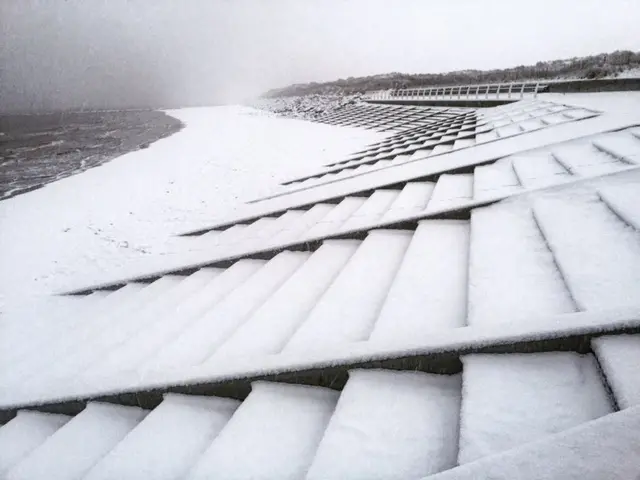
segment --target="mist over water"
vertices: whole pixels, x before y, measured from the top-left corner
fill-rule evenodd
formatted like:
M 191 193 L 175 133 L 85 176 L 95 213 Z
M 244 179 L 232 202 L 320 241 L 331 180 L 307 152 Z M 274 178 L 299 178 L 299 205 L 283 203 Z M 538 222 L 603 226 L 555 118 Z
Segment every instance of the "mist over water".
M 581 0 L 541 0 L 532 8 L 519 7 L 507 0 L 439 2 L 424 0 L 385 1 L 381 0 L 152 0 L 0 0 L 0 111 L 48 111 L 64 109 L 92 109 L 208 105 L 241 101 L 271 88 L 299 82 L 318 81 L 388 72 L 437 72 L 469 68 L 494 68 L 614 50 L 640 48 L 640 31 L 635 24 L 640 16 L 640 2 L 629 0 Z

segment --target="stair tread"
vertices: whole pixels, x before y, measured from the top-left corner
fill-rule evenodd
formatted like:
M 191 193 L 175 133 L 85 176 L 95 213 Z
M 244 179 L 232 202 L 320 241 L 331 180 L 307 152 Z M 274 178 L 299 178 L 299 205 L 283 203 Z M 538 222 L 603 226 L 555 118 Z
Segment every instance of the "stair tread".
M 534 211 L 539 224 L 578 306 L 584 310 L 622 307 L 637 305 L 640 282 L 640 250 L 639 233 L 620 219 L 601 201 L 595 195 L 575 196 L 565 198 L 539 199 L 534 204 Z
M 346 221 L 340 226 L 339 230 L 342 231 L 357 229 L 367 225 L 371 225 L 377 220 L 384 215 L 398 195 L 401 192 L 397 190 L 376 190 Z
M 592 345 L 615 396 L 620 408 L 628 408 L 633 406 L 640 405 L 640 383 L 638 379 L 638 365 L 640 365 L 640 335 L 619 335 L 598 337 L 592 341 Z
M 291 480 L 303 478 L 312 460 L 336 404 L 338 393 L 325 388 L 254 382 L 251 393 L 238 409 L 222 431 L 214 440 L 196 465 L 184 478 L 191 480 L 205 479 L 215 477 L 229 480 L 250 478 L 255 479 Z
M 473 187 L 474 200 L 480 200 L 497 196 L 510 194 L 516 192 L 522 188 L 513 168 L 510 159 L 505 159 L 506 161 L 500 160 L 491 165 L 479 166 L 474 169 L 474 174 L 473 178 L 474 182 Z
M 420 213 L 426 206 L 433 191 L 435 184 L 430 182 L 409 182 L 404 187 L 391 204 L 388 210 L 383 215 L 379 221 L 386 222 Z
M 364 204 L 367 198 L 357 197 L 348 197 L 343 200 L 315 225 L 308 230 L 304 235 L 307 238 L 316 237 L 336 232 L 341 225 L 359 208 Z
M 553 148 L 552 151 L 555 158 L 559 162 L 573 174 L 583 176 L 607 173 L 618 170 L 628 165 L 615 158 L 599 150 L 590 143 L 586 144 L 581 142 Z
M 45 441 L 49 437 L 70 420 L 70 416 L 44 413 L 33 411 L 19 411 L 16 417 L 0 428 L 0 475 L 16 464 Z
M 370 338 L 371 341 L 381 342 L 404 341 L 411 339 L 427 338 L 430 332 L 463 326 L 466 322 L 467 284 L 469 225 L 466 221 L 427 220 L 421 221 L 409 244 L 398 271 L 386 297 Z
M 459 463 L 463 464 L 540 439 L 547 435 L 559 432 L 612 412 L 611 404 L 600 379 L 593 355 L 580 355 L 569 352 L 496 355 L 470 355 L 463 357 L 463 387 L 460 438 Z
M 266 301 L 216 352 L 209 362 L 218 362 L 222 356 L 240 355 L 247 356 L 254 354 L 270 354 L 280 352 L 302 322 L 306 319 L 308 314 L 359 246 L 360 241 L 338 240 L 327 241 Z
M 458 426 L 460 407 L 460 376 L 433 375 L 416 372 L 398 372 L 379 370 L 358 370 L 351 372 L 307 476 L 307 480 L 326 479 L 395 479 L 418 478 L 456 466 Z
M 513 167 L 517 174 L 520 181 L 525 188 L 533 188 L 565 182 L 572 178 L 571 174 L 547 151 L 543 151 L 525 155 L 517 155 L 511 158 L 513 163 Z
M 246 320 L 254 310 L 260 306 L 309 256 L 307 253 L 286 251 L 279 254 L 266 264 L 238 288 L 234 290 L 213 308 L 200 318 L 178 337 L 160 351 L 150 364 L 156 369 L 161 368 L 173 368 L 202 363 L 214 353 L 218 346 L 226 340 L 242 322 Z
M 9 480 L 46 479 L 56 480 L 61 479 L 80 478 L 117 444 L 144 418 L 146 411 L 138 408 L 107 404 L 89 403 L 86 408 L 54 433 L 37 448 L 7 472 L 5 477 Z
M 402 231 L 374 230 L 368 235 L 325 293 L 320 299 L 305 321 L 286 345 L 284 350 L 316 350 L 337 344 L 351 341 L 364 340 L 369 337 L 377 315 L 411 238 L 410 233 Z
M 496 326 L 540 318 L 551 315 L 575 312 L 575 305 L 541 233 L 528 205 L 506 204 L 497 204 L 472 210 L 469 268 L 469 312 L 468 321 L 469 325 Z
M 431 477 L 428 480 L 474 480 L 482 478 L 490 478 L 498 480 L 528 480 L 533 479 L 560 480 L 628 480 L 638 476 L 637 453 L 640 449 L 640 408 L 634 408 L 612 414 L 545 438 L 510 450 L 469 463 Z
M 148 415 L 112 450 L 91 469 L 84 480 L 102 480 L 142 478 L 157 480 L 173 480 L 181 477 L 189 470 L 228 422 L 240 403 L 234 400 L 215 397 L 204 397 L 170 394 L 165 396 L 161 404 Z
M 426 212 L 450 208 L 463 204 L 469 201 L 473 198 L 473 175 L 469 174 L 444 174 L 439 177 L 426 208 Z

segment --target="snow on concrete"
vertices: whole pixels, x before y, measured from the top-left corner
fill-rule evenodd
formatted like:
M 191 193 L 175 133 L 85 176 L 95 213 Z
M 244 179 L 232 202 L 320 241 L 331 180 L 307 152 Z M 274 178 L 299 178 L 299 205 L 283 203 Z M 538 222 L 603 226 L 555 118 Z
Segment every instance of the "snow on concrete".
M 0 475 L 8 470 L 41 444 L 61 427 L 69 421 L 70 417 L 63 415 L 51 414 L 32 411 L 19 411 L 16 417 L 0 428 Z
M 288 341 L 335 278 L 360 245 L 360 241 L 348 240 L 324 241 L 324 243 L 251 317 L 248 321 L 239 328 L 215 353 L 207 362 L 221 362 L 226 357 L 231 356 L 279 353 Z
M 439 177 L 425 210 L 427 212 L 454 207 L 468 202 L 473 199 L 473 175 L 469 174 L 444 174 Z
M 374 223 L 387 211 L 399 194 L 400 190 L 387 190 L 381 189 L 373 192 L 371 196 L 350 216 L 344 224 L 342 224 L 339 230 L 344 231 L 357 229 Z
M 523 186 L 526 188 L 533 188 L 565 182 L 571 180 L 572 176 L 564 166 L 558 162 L 554 156 L 548 151 L 544 150 L 520 155 L 516 155 L 511 158 L 514 170 Z
M 210 478 L 267 480 L 298 480 L 303 478 L 313 458 L 337 402 L 338 392 L 324 388 L 259 382 L 253 382 L 251 392 L 222 431 L 214 440 L 193 469 L 185 476 L 185 480 L 202 480 Z
M 605 336 L 594 339 L 592 345 L 605 375 L 620 408 L 628 408 L 633 406 L 640 405 L 640 382 L 638 376 L 638 367 L 640 363 L 640 335 L 627 335 Z
M 336 232 L 341 225 L 350 218 L 352 214 L 360 208 L 367 200 L 367 198 L 359 197 L 348 197 L 344 199 L 337 205 L 324 217 L 320 220 L 305 233 L 303 237 L 316 237 Z
M 445 470 L 456 465 L 458 437 L 458 422 L 460 410 L 460 376 L 431 375 L 419 372 L 399 372 L 379 370 L 357 370 L 350 372 L 349 379 L 340 396 L 336 410 L 328 426 L 306 480 L 338 480 L 342 479 L 359 480 L 398 480 L 411 479 Z
M 531 442 L 610 413 L 612 408 L 596 367 L 595 359 L 590 355 L 582 356 L 572 352 L 552 352 L 552 353 L 473 355 L 463 356 L 463 372 L 462 407 L 458 463 L 463 464 Z
M 566 145 L 552 148 L 552 154 L 556 161 L 562 164 L 571 174 L 580 176 L 600 174 L 605 174 L 628 166 L 627 164 L 612 156 L 598 149 L 589 142 L 581 142 L 577 143 L 570 143 Z
M 175 480 L 181 478 L 195 463 L 227 423 L 241 402 L 224 398 L 167 394 L 160 405 L 153 410 L 145 419 L 96 465 L 90 471 L 83 479 L 88 480 L 135 480 L 144 478 L 146 480 Z
M 489 165 L 479 166 L 474 169 L 473 182 L 473 196 L 474 200 L 480 200 L 497 196 L 507 195 L 515 192 L 521 189 L 522 187 L 513 169 L 512 160 L 508 158 L 499 160 L 493 164 Z
M 0 263 L 4 266 L 0 281 L 0 303 L 11 304 L 41 294 L 61 290 L 82 280 L 89 284 L 104 279 L 110 272 L 139 270 L 141 266 L 162 268 L 170 257 L 183 248 L 181 243 L 169 237 L 172 233 L 191 229 L 241 209 L 243 201 L 250 197 L 269 194 L 281 179 L 301 174 L 309 168 L 333 161 L 386 136 L 375 132 L 274 117 L 263 112 L 243 107 L 214 107 L 174 110 L 166 112 L 187 124 L 183 130 L 144 149 L 129 153 L 101 166 L 48 185 L 44 188 L 0 202 Z
M 234 331 L 248 319 L 309 257 L 309 253 L 284 251 L 272 259 L 254 275 L 222 300 L 158 353 L 148 364 L 152 368 L 167 369 L 202 363 L 214 353 L 218 347 L 232 335 Z
M 101 364 L 101 371 L 113 373 L 120 370 L 135 369 L 142 366 L 162 348 L 176 338 L 222 299 L 260 269 L 266 261 L 244 259 L 237 262 L 223 272 L 196 294 L 191 297 L 185 302 L 159 316 L 153 324 L 129 339 L 129 341 L 113 351 L 112 355 Z
M 393 281 L 412 236 L 413 232 L 390 230 L 374 230 L 369 234 L 313 309 L 306 320 L 286 345 L 284 351 L 317 350 L 337 344 L 366 340 L 370 334 L 390 286 Z
M 466 221 L 426 220 L 420 222 L 403 259 L 395 279 L 388 292 L 370 339 L 378 343 L 426 338 L 431 332 L 464 326 L 466 321 L 469 225 Z
M 161 278 L 142 291 L 146 300 L 138 304 L 138 308 L 127 311 L 123 311 L 121 315 L 104 315 L 101 322 L 88 322 L 75 343 L 70 348 L 58 350 L 55 363 L 43 366 L 41 370 L 32 372 L 36 374 L 25 383 L 30 386 L 43 385 L 54 383 L 66 378 L 74 377 L 108 353 L 109 349 L 126 339 L 131 328 L 137 326 L 137 322 L 132 322 L 131 318 L 138 317 L 142 319 L 148 314 L 151 319 L 157 310 L 153 307 L 158 303 L 162 303 L 163 299 L 171 296 L 171 291 L 183 281 L 184 277 L 171 275 Z
M 640 290 L 640 233 L 624 222 L 595 195 L 577 194 L 569 194 L 556 198 L 543 198 L 534 202 L 534 210 L 537 221 L 562 272 L 564 278 L 579 308 L 586 310 L 638 305 Z
M 404 187 L 384 215 L 380 218 L 380 222 L 384 222 L 407 217 L 419 213 L 425 208 L 434 188 L 435 184 L 430 182 L 409 182 Z
M 9 480 L 40 480 L 44 478 L 54 480 L 67 480 L 80 478 L 123 439 L 144 417 L 147 412 L 139 408 L 108 404 L 90 403 L 85 409 L 50 436 L 46 441 L 7 472 L 5 478 Z
M 560 433 L 542 438 L 538 441 L 469 463 L 434 476 L 429 476 L 427 480 L 472 480 L 481 479 L 504 480 L 634 480 L 640 477 L 640 467 L 638 461 L 638 453 L 640 449 L 640 407 L 635 407 L 600 418 Z
M 640 190 L 636 184 L 630 184 L 626 185 L 622 185 L 603 187 L 599 189 L 599 194 L 601 198 L 613 212 L 631 226 L 640 232 L 640 208 L 637 207 L 640 205 Z
M 471 232 L 469 270 L 469 307 L 468 324 L 473 325 L 499 325 L 505 322 L 530 321 L 549 314 L 561 314 L 575 311 L 574 304 L 542 235 L 537 226 L 529 206 L 516 202 L 498 204 L 472 210 L 471 218 Z

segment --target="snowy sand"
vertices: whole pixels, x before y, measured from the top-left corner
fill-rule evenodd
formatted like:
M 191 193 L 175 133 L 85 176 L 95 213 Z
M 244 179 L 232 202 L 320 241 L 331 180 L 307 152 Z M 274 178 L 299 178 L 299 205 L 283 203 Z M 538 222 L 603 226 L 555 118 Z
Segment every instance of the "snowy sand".
M 171 234 L 210 223 L 213 219 L 229 215 L 246 200 L 271 193 L 280 181 L 315 170 L 322 164 L 338 160 L 386 135 L 375 132 L 280 118 L 254 109 L 233 106 L 173 110 L 166 112 L 187 124 L 183 130 L 142 150 L 129 153 L 101 166 L 51 184 L 42 189 L 0 202 L 0 309 L 5 313 L 10 312 L 26 300 L 63 289 L 80 278 L 89 282 L 100 280 L 111 271 L 135 270 L 136 265 L 161 267 L 166 256 L 185 246 Z

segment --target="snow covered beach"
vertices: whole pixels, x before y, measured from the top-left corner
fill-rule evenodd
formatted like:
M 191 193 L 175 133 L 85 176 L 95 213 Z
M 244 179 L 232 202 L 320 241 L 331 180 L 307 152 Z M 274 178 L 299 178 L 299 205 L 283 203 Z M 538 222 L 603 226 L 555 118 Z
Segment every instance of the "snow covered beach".
M 335 127 L 303 121 L 279 118 L 265 112 L 243 107 L 212 107 L 175 110 L 166 112 L 187 125 L 182 131 L 152 144 L 149 148 L 129 153 L 98 167 L 48 185 L 42 189 L 0 202 L 0 263 L 3 273 L 0 279 L 0 301 L 6 314 L 9 303 L 20 303 L 23 299 L 60 290 L 76 275 L 95 274 L 98 279 L 112 269 L 116 270 L 133 261 L 161 261 L 164 255 L 172 252 L 171 235 L 237 210 L 246 199 L 271 192 L 278 180 L 306 172 L 386 136 L 372 131 Z

